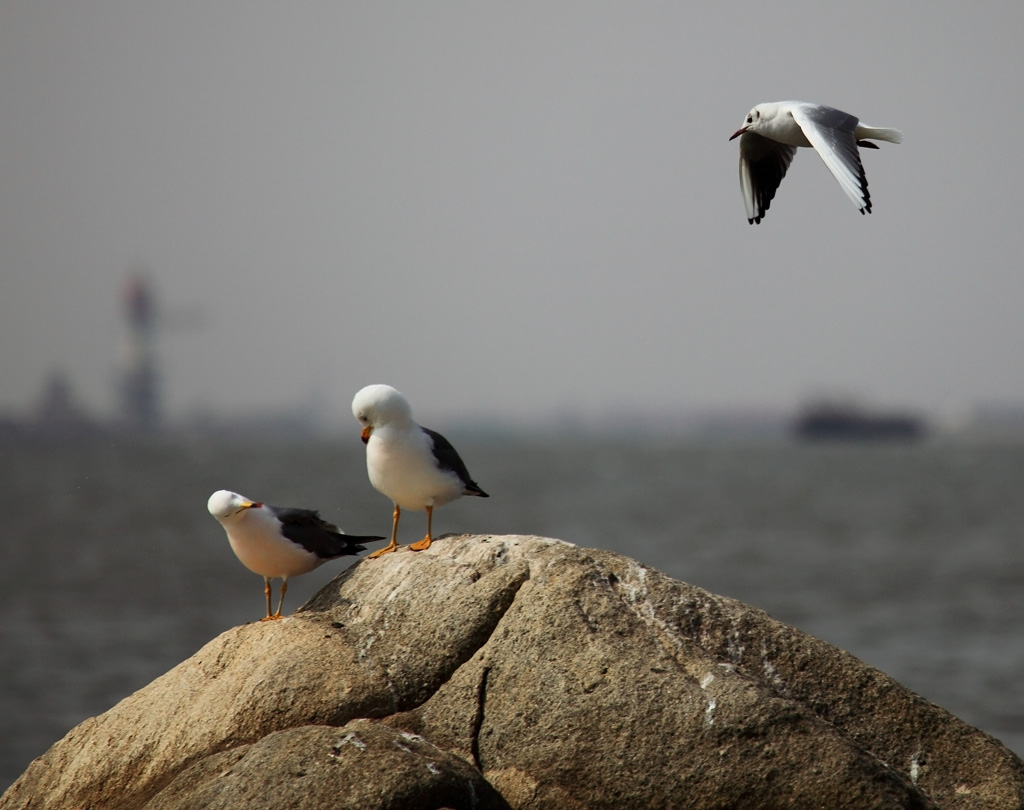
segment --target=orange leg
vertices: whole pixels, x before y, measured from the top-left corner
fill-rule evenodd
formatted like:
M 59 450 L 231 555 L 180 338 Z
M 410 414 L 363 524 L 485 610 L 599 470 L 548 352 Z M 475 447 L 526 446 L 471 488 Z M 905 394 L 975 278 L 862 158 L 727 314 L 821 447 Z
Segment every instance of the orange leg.
M 424 539 L 409 546 L 412 551 L 420 551 L 428 549 L 431 545 L 432 541 L 431 527 L 432 523 L 432 506 L 426 506 L 427 520 L 427 532 Z
M 400 515 L 400 507 L 396 504 L 394 508 L 393 517 L 393 524 L 390 544 L 384 548 L 378 550 L 368 556 L 369 560 L 397 550 L 397 531 Z
M 281 584 L 281 600 L 278 604 L 278 612 L 274 613 L 270 613 L 270 577 L 264 577 L 263 580 L 267 586 L 263 589 L 266 594 L 266 615 L 261 618 L 260 622 L 272 622 L 284 618 L 281 614 L 281 607 L 285 602 L 285 593 L 288 589 L 288 579 Z
M 267 607 L 267 615 L 259 620 L 262 621 L 269 621 L 281 618 L 280 613 L 280 607 L 277 615 L 272 615 L 271 610 L 271 597 L 272 593 L 271 582 L 271 577 L 264 577 L 265 581 L 265 592 Z
M 282 613 L 283 603 L 288 586 L 287 578 L 283 578 L 280 591 L 280 597 L 278 607 L 276 613 L 270 618 L 275 619 L 282 619 Z

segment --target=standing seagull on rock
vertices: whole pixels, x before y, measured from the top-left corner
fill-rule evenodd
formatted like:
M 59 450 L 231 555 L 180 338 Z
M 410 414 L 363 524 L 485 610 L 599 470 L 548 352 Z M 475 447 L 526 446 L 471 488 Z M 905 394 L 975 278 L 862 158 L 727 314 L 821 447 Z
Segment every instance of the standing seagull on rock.
M 858 147 L 877 149 L 877 145 L 865 139 L 872 139 L 898 143 L 902 142 L 902 133 L 895 129 L 871 127 L 861 124 L 855 116 L 827 106 L 795 101 L 758 104 L 748 113 L 742 126 L 729 139 L 740 137 L 740 153 L 739 170 L 741 187 L 749 223 L 760 223 L 792 161 L 797 147 L 813 147 L 846 193 L 863 214 L 872 212 L 866 177 L 860 158 Z
M 208 510 L 224 528 L 233 551 L 241 562 L 250 570 L 264 577 L 267 606 L 267 614 L 261 621 L 280 619 L 289 577 L 307 573 L 329 560 L 346 555 L 354 555 L 366 550 L 359 542 L 370 542 L 385 539 L 379 536 L 350 536 L 343 533 L 334 525 L 321 519 L 316 511 L 298 508 L 272 507 L 227 490 L 218 490 L 208 499 Z M 271 581 L 274 577 L 282 579 L 277 613 L 271 614 Z
M 427 532 L 424 539 L 409 546 L 414 552 L 429 548 L 432 542 L 432 510 L 465 495 L 489 497 L 471 478 L 465 465 L 452 445 L 437 432 L 420 426 L 413 421 L 411 407 L 403 395 L 391 386 L 378 384 L 364 387 L 355 395 L 352 405 L 353 414 L 363 427 L 361 437 L 367 448 L 367 468 L 371 484 L 394 502 L 393 523 L 390 545 L 369 555 L 374 558 L 397 549 L 397 531 L 401 508 L 427 511 Z

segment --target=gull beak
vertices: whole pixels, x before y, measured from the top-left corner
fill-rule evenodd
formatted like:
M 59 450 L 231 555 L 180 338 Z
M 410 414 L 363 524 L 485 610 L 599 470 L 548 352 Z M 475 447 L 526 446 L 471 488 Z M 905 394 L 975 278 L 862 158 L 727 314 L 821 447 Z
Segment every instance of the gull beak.
M 244 501 L 241 505 L 242 509 L 257 508 L 264 506 L 261 502 Z
M 730 141 L 743 134 L 747 131 L 747 127 L 742 127 L 733 134 L 729 139 Z
M 361 434 L 361 439 L 364 444 L 367 444 L 373 429 L 371 426 L 367 426 L 362 429 Z

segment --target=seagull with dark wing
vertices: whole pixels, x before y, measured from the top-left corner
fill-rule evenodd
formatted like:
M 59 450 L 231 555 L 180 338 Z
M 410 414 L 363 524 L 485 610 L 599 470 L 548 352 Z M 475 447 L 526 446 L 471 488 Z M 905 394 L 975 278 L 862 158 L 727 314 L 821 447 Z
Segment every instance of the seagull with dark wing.
M 273 507 L 249 499 L 234 492 L 220 489 L 208 499 L 208 510 L 224 527 L 232 549 L 240 561 L 250 570 L 264 577 L 267 608 L 267 614 L 261 621 L 282 619 L 281 612 L 289 578 L 310 572 L 327 561 L 346 555 L 355 555 L 367 549 L 359 543 L 383 540 L 382 536 L 358 536 L 346 535 L 334 525 L 320 518 L 318 512 L 309 509 Z M 276 613 L 271 614 L 271 581 L 274 577 L 282 579 L 280 598 Z
M 813 147 L 847 195 L 864 215 L 871 212 L 871 201 L 858 147 L 878 149 L 869 139 L 901 143 L 902 133 L 895 129 L 870 127 L 860 122 L 855 116 L 827 106 L 803 102 L 787 101 L 759 104 L 748 113 L 742 126 L 729 139 L 740 138 L 739 172 L 743 197 L 749 223 L 760 223 L 766 212 L 799 147 Z
M 413 551 L 428 549 L 432 542 L 432 510 L 463 496 L 490 497 L 472 479 L 463 461 L 448 440 L 435 431 L 420 426 L 413 421 L 411 408 L 405 397 L 391 386 L 378 384 L 365 387 L 355 395 L 352 405 L 353 414 L 362 426 L 361 438 L 367 446 L 367 468 L 371 484 L 394 502 L 392 533 L 390 545 L 371 554 L 371 559 L 397 549 L 397 530 L 401 509 L 426 510 L 427 530 L 424 539 L 409 546 Z

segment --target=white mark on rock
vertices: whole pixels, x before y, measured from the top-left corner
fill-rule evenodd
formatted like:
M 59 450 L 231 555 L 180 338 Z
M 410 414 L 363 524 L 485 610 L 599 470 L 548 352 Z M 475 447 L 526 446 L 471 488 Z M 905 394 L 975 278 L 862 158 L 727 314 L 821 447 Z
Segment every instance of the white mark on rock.
M 762 639 L 761 644 L 761 659 L 762 671 L 767 681 L 777 690 L 782 690 L 785 686 L 783 679 L 779 674 L 771 659 L 771 652 L 766 641 Z
M 705 725 L 710 728 L 714 723 L 714 716 L 713 718 L 714 711 L 717 705 L 715 698 L 710 698 L 705 709 Z
M 344 746 L 350 745 L 360 751 L 366 750 L 366 743 L 359 739 L 355 733 L 350 732 L 345 735 L 332 745 L 332 750 L 330 754 L 333 757 L 337 757 Z
M 916 751 L 910 759 L 909 774 L 912 783 L 916 784 L 921 774 L 922 769 L 926 764 L 926 757 L 923 751 Z
M 716 698 L 708 694 L 708 701 L 706 706 L 704 715 L 706 728 L 714 725 L 714 714 L 717 704 Z M 711 672 L 707 672 L 702 677 L 699 682 L 701 690 L 706 692 L 707 688 L 715 679 L 715 675 Z
M 362 642 L 359 646 L 357 655 L 360 660 L 362 660 L 366 658 L 376 639 L 374 634 L 370 633 L 365 636 Z
M 740 632 L 738 630 L 729 635 L 727 642 L 727 654 L 733 662 L 738 663 L 742 661 L 745 653 L 745 646 Z
M 647 623 L 657 625 L 660 630 L 666 630 L 665 624 L 656 617 L 653 605 L 649 602 L 649 592 L 646 569 L 635 562 L 631 562 L 623 580 L 619 580 L 619 588 L 630 605 L 641 619 Z
M 427 770 L 432 774 L 437 775 L 441 773 L 440 769 L 432 762 L 428 762 L 426 765 Z

